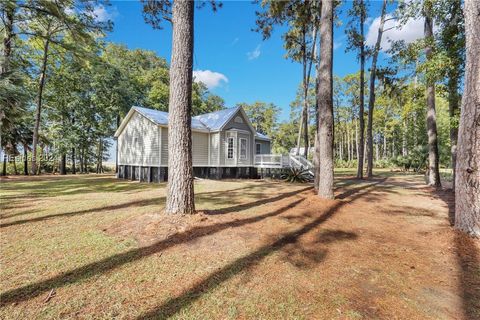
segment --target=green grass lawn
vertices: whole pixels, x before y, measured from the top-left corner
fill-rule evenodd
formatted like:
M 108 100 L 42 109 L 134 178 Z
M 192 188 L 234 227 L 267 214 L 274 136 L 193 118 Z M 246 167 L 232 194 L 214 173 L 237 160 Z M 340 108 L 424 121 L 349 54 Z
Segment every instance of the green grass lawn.
M 138 249 L 141 245 L 133 236 L 118 237 L 103 231 L 116 224 L 145 215 L 161 213 L 165 202 L 165 184 L 148 184 L 115 179 L 111 176 L 81 175 L 73 177 L 37 177 L 1 182 L 1 279 L 3 293 L 10 292 L 16 288 L 23 288 L 13 300 L 28 300 L 19 304 L 9 304 L 0 311 L 4 318 L 61 317 L 77 312 L 92 312 L 91 316 L 109 318 L 119 315 L 129 318 L 139 313 L 143 309 L 127 310 L 123 308 L 127 300 L 136 301 L 139 289 L 148 291 L 150 286 L 164 283 L 161 288 L 166 297 L 174 293 L 183 277 L 175 278 L 179 274 L 193 272 L 203 274 L 222 262 L 197 264 L 193 261 L 186 262 L 183 254 L 165 259 L 156 254 L 147 255 L 141 259 L 135 257 L 142 254 Z M 239 206 L 246 203 L 258 201 L 259 205 L 266 199 L 303 189 L 306 185 L 287 185 L 282 183 L 253 181 L 210 181 L 196 181 L 195 188 L 197 209 L 212 211 Z M 57 289 L 57 296 L 48 304 L 41 303 L 52 287 Z M 246 209 L 248 215 L 257 213 L 254 207 Z M 223 304 L 216 306 L 223 311 Z M 169 293 L 169 285 L 175 289 Z
M 428 192 L 409 188 L 421 185 L 422 176 L 381 171 L 374 181 L 360 181 L 348 178 L 355 171 L 339 169 L 337 173 L 336 193 L 340 201 L 321 201 L 313 195 L 310 185 L 263 180 L 197 180 L 195 185 L 197 216 L 170 216 L 162 214 L 166 184 L 150 184 L 119 180 L 107 175 L 48 176 L 4 179 L 0 186 L 1 275 L 0 319 L 135 319 L 172 317 L 180 319 L 309 318 L 349 319 L 366 318 L 437 318 L 449 313 L 433 312 L 437 296 L 421 294 L 419 287 L 428 287 L 437 282 L 454 288 L 449 276 L 437 268 L 457 268 L 454 254 L 444 264 L 438 265 L 439 255 L 426 260 L 432 242 L 419 219 L 430 228 L 448 227 L 448 220 L 437 220 L 437 214 L 446 217 L 448 211 L 440 199 L 433 200 Z M 461 315 L 457 303 L 446 307 L 451 314 Z M 412 274 L 413 263 L 420 271 Z M 425 205 L 412 211 L 416 203 Z M 51 291 L 54 297 L 45 301 Z

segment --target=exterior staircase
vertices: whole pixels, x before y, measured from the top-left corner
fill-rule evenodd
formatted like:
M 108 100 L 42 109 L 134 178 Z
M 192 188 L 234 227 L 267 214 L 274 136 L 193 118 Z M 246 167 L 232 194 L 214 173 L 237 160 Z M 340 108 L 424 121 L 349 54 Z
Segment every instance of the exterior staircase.
M 314 165 L 307 159 L 303 156 L 299 155 L 289 155 L 290 159 L 290 167 L 294 167 L 302 170 L 306 170 L 313 178 L 314 175 Z
M 307 159 L 303 156 L 299 155 L 295 155 L 289 154 L 290 155 L 272 154 L 263 154 L 255 156 L 255 166 L 259 168 L 295 168 L 305 170 L 313 177 L 314 175 L 314 167 L 312 163 Z

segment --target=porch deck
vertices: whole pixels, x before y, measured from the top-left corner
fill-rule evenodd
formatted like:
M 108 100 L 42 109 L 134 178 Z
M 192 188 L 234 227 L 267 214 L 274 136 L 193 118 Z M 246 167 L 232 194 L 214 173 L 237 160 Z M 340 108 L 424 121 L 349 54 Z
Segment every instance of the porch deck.
M 260 168 L 274 168 L 278 169 L 285 168 L 302 168 L 309 171 L 313 175 L 314 167 L 312 163 L 307 159 L 302 156 L 296 155 L 268 154 L 259 154 L 255 156 L 255 167 Z

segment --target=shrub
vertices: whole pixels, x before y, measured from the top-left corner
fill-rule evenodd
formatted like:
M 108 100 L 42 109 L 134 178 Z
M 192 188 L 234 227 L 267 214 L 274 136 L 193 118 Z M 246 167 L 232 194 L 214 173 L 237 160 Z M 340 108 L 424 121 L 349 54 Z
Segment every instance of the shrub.
M 409 171 L 411 169 L 416 172 L 424 171 L 427 167 L 428 149 L 426 146 L 417 146 L 406 156 L 399 156 L 393 159 L 393 163 L 397 166 L 402 168 L 406 171 Z
M 287 182 L 294 183 L 303 183 L 312 181 L 313 177 L 309 171 L 302 168 L 298 168 L 292 167 L 285 173 L 280 177 Z

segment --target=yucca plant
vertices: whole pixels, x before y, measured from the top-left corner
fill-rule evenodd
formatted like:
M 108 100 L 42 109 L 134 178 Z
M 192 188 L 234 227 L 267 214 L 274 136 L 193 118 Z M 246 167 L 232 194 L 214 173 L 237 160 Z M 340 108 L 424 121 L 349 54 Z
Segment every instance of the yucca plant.
M 292 167 L 287 172 L 282 175 L 282 179 L 286 181 L 286 182 L 295 183 L 303 183 L 312 181 L 312 176 L 308 169 L 306 170 L 302 168 L 298 168 Z

